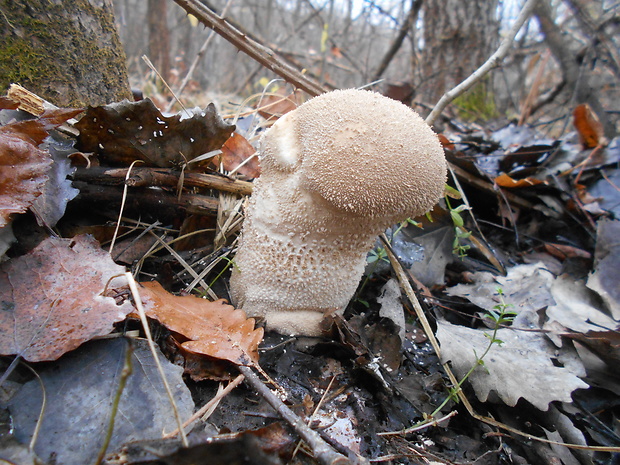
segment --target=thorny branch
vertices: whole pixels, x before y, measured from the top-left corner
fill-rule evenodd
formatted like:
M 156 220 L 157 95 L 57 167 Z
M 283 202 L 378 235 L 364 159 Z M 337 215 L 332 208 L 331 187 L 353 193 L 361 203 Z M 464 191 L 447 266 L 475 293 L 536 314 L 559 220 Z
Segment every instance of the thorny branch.
M 197 0 L 175 0 L 176 3 L 186 10 L 186 12 L 192 14 L 202 23 L 216 32 L 236 47 L 265 67 L 292 84 L 306 92 L 312 96 L 320 95 L 326 91 L 324 88 L 278 58 L 272 50 L 258 43 L 236 29 L 223 18 L 217 15 L 211 10 L 202 4 Z

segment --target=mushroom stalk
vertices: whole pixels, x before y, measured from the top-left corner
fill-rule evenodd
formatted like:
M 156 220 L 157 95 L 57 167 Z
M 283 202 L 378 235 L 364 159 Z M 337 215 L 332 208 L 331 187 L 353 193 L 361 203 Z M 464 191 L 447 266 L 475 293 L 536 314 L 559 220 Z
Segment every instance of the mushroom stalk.
M 327 93 L 312 99 L 278 120 L 262 137 L 260 143 L 261 176 L 257 179 L 248 205 L 240 243 L 230 284 L 232 302 L 251 316 L 264 318 L 267 328 L 288 335 L 320 336 L 320 322 L 327 313 L 342 313 L 355 291 L 364 270 L 367 254 L 379 233 L 396 222 L 424 213 L 434 205 L 443 194 L 446 177 L 446 162 L 438 138 L 420 116 L 403 104 L 369 91 L 344 90 Z

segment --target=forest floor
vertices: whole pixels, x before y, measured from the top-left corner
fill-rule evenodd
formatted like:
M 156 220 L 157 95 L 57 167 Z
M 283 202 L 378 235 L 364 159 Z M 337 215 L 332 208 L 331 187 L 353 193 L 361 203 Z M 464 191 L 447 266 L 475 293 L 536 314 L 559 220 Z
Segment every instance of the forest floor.
M 258 173 L 255 158 L 239 167 L 253 152 L 257 113 L 236 120 L 237 133 L 210 108 L 185 119 L 164 116 L 147 101 L 90 109 L 73 128 L 62 124 L 74 114 L 61 110 L 30 119 L 4 99 L 0 116 L 0 162 L 14 171 L 2 171 L 3 221 L 0 237 L 5 259 L 0 268 L 0 366 L 0 463 L 214 464 L 349 463 L 424 464 L 620 464 L 620 267 L 620 166 L 620 139 L 605 140 L 591 119 L 574 117 L 575 129 L 556 140 L 531 127 L 502 124 L 479 126 L 450 120 L 441 134 L 456 193 L 442 201 L 429 216 L 390 229 L 369 255 L 367 273 L 343 318 L 332 318 L 325 338 L 287 337 L 255 329 L 253 323 L 221 300 L 209 305 L 202 297 L 228 299 L 227 283 L 236 240 L 242 222 L 243 200 Z M 200 141 L 201 153 L 223 148 L 214 167 L 208 160 L 187 165 L 177 154 L 195 158 L 182 143 L 189 138 Z M 128 288 L 126 269 L 140 282 L 158 281 Z M 197 416 L 181 436 L 176 427 L 197 412 Z M 141 135 L 160 131 L 158 141 Z M 234 179 L 219 171 L 236 171 Z

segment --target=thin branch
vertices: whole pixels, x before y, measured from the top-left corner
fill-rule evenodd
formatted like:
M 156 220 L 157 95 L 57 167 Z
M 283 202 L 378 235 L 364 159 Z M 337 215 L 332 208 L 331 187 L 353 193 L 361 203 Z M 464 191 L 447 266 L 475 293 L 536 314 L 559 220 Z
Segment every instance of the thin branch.
M 175 0 L 186 12 L 192 14 L 202 23 L 213 30 L 240 50 L 274 73 L 312 96 L 316 96 L 325 92 L 324 88 L 278 58 L 273 51 L 245 35 L 211 10 L 197 0 Z
M 308 427 L 302 419 L 291 410 L 268 388 L 252 370 L 249 366 L 238 366 L 239 371 L 244 375 L 246 380 L 276 411 L 281 417 L 289 423 L 312 450 L 317 461 L 323 465 L 341 465 L 350 464 L 351 462 L 347 457 L 335 451 L 321 438 L 319 434 Z
M 412 0 L 412 1 L 408 15 L 406 19 L 401 26 L 399 31 L 396 37 L 392 43 L 388 51 L 383 58 L 374 75 L 371 81 L 375 81 L 379 80 L 391 62 L 398 51 L 400 49 L 405 38 L 408 34 L 414 22 L 418 15 L 424 0 Z
M 451 90 L 444 94 L 426 119 L 426 123 L 431 127 L 449 103 L 468 90 L 479 81 L 492 69 L 500 64 L 507 54 L 518 32 L 531 15 L 535 4 L 540 0 L 527 0 L 515 22 L 495 53 L 481 66 L 467 78 Z

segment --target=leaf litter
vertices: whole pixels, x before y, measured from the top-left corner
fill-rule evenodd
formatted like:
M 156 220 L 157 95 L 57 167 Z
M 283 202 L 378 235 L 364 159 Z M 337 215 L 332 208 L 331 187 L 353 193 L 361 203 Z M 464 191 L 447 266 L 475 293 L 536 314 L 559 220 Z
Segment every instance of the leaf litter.
M 167 375 L 185 420 L 194 410 L 188 391 L 199 405 L 217 399 L 210 416 L 189 427 L 190 448 L 182 448 L 178 439 L 161 439 L 161 432 L 174 430 L 168 402 L 146 353 L 132 364 L 145 376 L 130 375 L 121 395 L 121 409 L 113 416 L 110 401 L 117 395 L 127 346 L 143 351 L 127 290 L 109 279 L 126 269 L 113 263 L 95 240 L 80 236 L 70 239 L 49 238 L 32 250 L 9 249 L 0 270 L 3 305 L 0 342 L 4 354 L 18 354 L 35 363 L 53 407 L 46 408 L 34 449 L 43 461 L 53 454 L 63 463 L 91 462 L 112 416 L 116 425 L 105 463 L 186 463 L 208 457 L 215 463 L 245 462 L 238 452 L 248 451 L 258 463 L 315 463 L 305 445 L 293 460 L 295 438 L 262 396 L 242 385 L 221 399 L 217 395 L 219 381 L 233 378 L 236 366 L 261 364 L 280 397 L 344 456 L 414 463 L 421 457 L 441 462 L 475 460 L 480 463 L 536 462 L 529 443 L 516 437 L 499 439 L 502 430 L 480 423 L 452 401 L 451 387 L 440 362 L 444 361 L 461 377 L 478 362 L 476 355 L 484 352 L 492 325 L 484 315 L 498 304 L 497 287 L 518 314 L 512 325 L 496 331 L 502 345 L 495 345 L 462 386 L 475 409 L 510 420 L 529 435 L 607 447 L 618 446 L 617 435 L 607 427 L 617 421 L 619 386 L 612 369 L 619 359 L 616 268 L 617 220 L 609 219 L 609 204 L 582 196 L 584 209 L 565 200 L 575 185 L 553 186 L 546 182 L 550 173 L 572 173 L 570 167 L 583 162 L 579 181 L 588 189 L 602 181 L 599 169 L 611 177 L 615 139 L 604 148 L 584 108 L 575 135 L 562 141 L 546 139 L 528 128 L 509 126 L 489 136 L 470 130 L 460 134 L 447 133 L 447 157 L 458 167 L 461 180 L 491 180 L 504 190 L 484 189 L 467 194 L 474 214 L 461 220 L 472 236 L 455 235 L 451 212 L 442 205 L 422 231 L 411 225 L 396 229 L 391 242 L 422 292 L 421 305 L 434 317 L 441 346 L 441 361 L 413 315 L 412 303 L 402 297 L 387 267 L 375 266 L 342 320 L 332 321 L 332 339 L 287 338 L 262 332 L 240 312 L 219 299 L 211 302 L 193 295 L 174 295 L 201 282 L 194 292 L 226 297 L 227 253 L 234 246 L 239 216 L 218 224 L 203 211 L 140 209 L 139 201 L 126 210 L 122 231 L 129 244 L 147 230 L 158 237 L 144 256 L 123 259 L 144 282 L 140 294 L 165 357 L 186 370 L 165 363 Z M 251 178 L 258 175 L 254 150 L 241 132 L 228 139 L 234 129 L 209 110 L 194 112 L 185 126 L 183 116 L 165 117 L 150 103 L 124 103 L 90 110 L 83 122 L 80 150 L 96 152 L 92 162 L 119 167 L 140 159 L 179 177 L 178 187 L 152 186 L 171 195 L 188 194 L 178 167 L 205 152 L 223 151 L 217 165 Z M 40 412 L 40 383 L 20 367 L 9 378 L 0 400 L 17 426 L 9 439 L 27 444 Z M 20 204 L 10 199 L 4 222 L 37 223 L 26 213 L 50 176 L 49 165 L 61 164 L 68 152 L 53 161 L 38 137 L 22 151 L 40 150 L 39 183 Z M 61 201 L 50 222 L 58 221 L 58 232 L 76 230 L 72 222 L 88 220 L 88 227 L 104 240 L 110 230 L 105 212 L 65 210 Z M 57 176 L 60 188 L 50 194 L 52 200 L 69 197 L 72 167 L 64 166 Z M 594 452 L 572 453 L 562 446 L 543 446 L 566 462 L 576 456 L 590 460 Z M 201 233 L 199 250 L 173 227 L 183 223 L 183 234 Z M 595 215 L 599 228 L 584 235 L 585 214 Z M 280 114 L 294 108 L 279 97 L 271 109 Z M 129 337 L 87 342 L 93 338 L 127 331 Z M 416 433 L 379 436 L 386 432 L 403 430 L 422 423 Z M 209 188 L 196 186 L 191 195 L 212 196 Z M 455 256 L 455 244 L 470 248 L 464 257 Z M 476 207 L 496 200 L 496 212 Z M 95 175 L 88 182 L 91 188 L 106 183 Z M 202 216 L 206 221 L 185 221 L 190 213 Z M 145 418 L 160 427 L 141 427 Z M 208 133 L 209 142 L 199 141 L 199 133 Z M 88 202 L 83 183 L 80 202 Z M 474 153 L 472 147 L 486 147 L 489 151 Z M 198 172 L 206 168 L 196 163 L 189 166 Z M 502 226 L 487 220 L 495 214 Z M 216 247 L 204 240 L 211 233 Z M 82 412 L 74 429 L 75 411 Z M 96 405 L 86 403 L 91 392 Z M 472 137 L 483 143 L 467 145 Z M 433 414 L 437 426 L 428 427 Z M 43 311 L 31 312 L 37 303 Z

